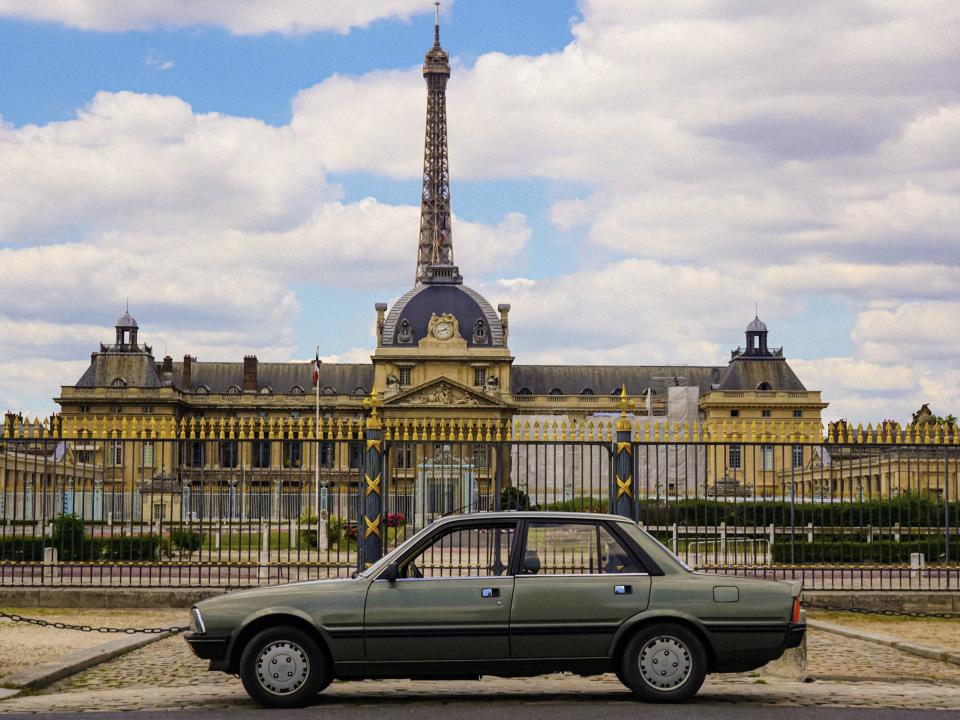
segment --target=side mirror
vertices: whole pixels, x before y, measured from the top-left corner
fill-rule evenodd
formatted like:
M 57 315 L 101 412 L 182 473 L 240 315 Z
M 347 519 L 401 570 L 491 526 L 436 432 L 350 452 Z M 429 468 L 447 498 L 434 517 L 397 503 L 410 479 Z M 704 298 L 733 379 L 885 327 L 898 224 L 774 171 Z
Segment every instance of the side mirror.
M 400 572 L 398 563 L 392 561 L 379 577 L 390 582 L 394 582 L 400 576 Z

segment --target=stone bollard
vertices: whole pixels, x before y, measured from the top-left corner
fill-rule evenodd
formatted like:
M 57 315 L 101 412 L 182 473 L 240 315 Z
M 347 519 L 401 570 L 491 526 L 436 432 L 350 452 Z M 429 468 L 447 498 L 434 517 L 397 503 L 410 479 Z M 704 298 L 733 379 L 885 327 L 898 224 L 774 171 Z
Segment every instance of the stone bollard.
M 59 583 L 62 579 L 62 574 L 58 562 L 58 550 L 54 547 L 44 547 L 43 572 L 43 579 L 45 583 Z
M 269 583 L 271 569 L 269 565 L 270 559 L 270 525 L 261 522 L 260 527 L 260 549 L 258 555 L 258 573 L 257 571 L 258 582 L 265 584 Z
M 925 568 L 925 558 L 924 553 L 911 553 L 910 555 L 911 575 L 913 579 L 918 580 L 922 577 L 922 572 Z
M 787 649 L 780 658 L 769 663 L 760 669 L 760 675 L 764 677 L 801 682 L 807 680 L 807 635 L 805 634 L 803 640 L 799 646 L 795 648 Z

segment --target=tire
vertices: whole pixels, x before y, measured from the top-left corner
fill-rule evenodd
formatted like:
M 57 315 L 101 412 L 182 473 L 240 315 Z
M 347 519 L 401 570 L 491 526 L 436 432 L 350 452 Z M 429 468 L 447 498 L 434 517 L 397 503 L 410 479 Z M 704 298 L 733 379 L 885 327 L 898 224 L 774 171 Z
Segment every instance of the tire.
M 708 664 L 706 650 L 698 637 L 684 626 L 671 623 L 665 623 L 646 627 L 640 630 L 627 642 L 621 655 L 619 676 L 626 686 L 639 698 L 647 702 L 674 703 L 686 701 L 695 695 L 704 681 Z
M 300 629 L 288 626 L 278 626 L 260 631 L 243 647 L 239 667 L 241 680 L 249 696 L 262 706 L 274 708 L 286 708 L 301 707 L 311 700 L 330 683 L 330 669 L 323 652 L 315 639 Z

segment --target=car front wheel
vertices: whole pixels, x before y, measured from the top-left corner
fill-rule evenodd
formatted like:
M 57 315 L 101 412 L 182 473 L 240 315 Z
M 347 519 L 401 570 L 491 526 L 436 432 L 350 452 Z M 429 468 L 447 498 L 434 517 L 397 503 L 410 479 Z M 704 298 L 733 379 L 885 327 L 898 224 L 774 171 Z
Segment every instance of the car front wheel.
M 310 635 L 294 627 L 280 626 L 261 631 L 247 643 L 241 654 L 239 670 L 244 687 L 251 698 L 265 707 L 286 708 L 303 706 L 329 683 L 329 669 L 319 645 Z
M 638 697 L 646 701 L 667 703 L 682 702 L 694 696 L 701 686 L 706 676 L 707 656 L 702 643 L 694 633 L 679 624 L 661 624 L 641 629 L 627 643 L 622 654 L 619 675 L 624 683 Z

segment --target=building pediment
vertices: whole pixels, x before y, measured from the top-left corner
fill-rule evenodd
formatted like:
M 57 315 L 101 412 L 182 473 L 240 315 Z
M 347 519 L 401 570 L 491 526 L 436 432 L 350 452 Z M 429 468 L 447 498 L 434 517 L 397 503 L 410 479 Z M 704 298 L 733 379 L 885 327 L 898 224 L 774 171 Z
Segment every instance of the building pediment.
M 411 406 L 429 408 L 473 407 L 480 408 L 502 408 L 506 405 L 498 399 L 482 391 L 473 389 L 447 378 L 438 378 L 421 386 L 404 391 L 384 402 L 385 407 Z

